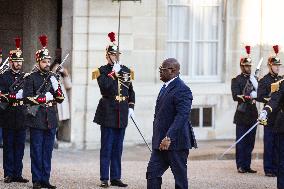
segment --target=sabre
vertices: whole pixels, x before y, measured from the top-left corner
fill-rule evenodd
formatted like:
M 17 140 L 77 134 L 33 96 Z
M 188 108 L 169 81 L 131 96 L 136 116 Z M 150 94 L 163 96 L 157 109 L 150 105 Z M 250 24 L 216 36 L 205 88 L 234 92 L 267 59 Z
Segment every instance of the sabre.
M 5 61 L 1 64 L 0 69 L 0 74 L 2 74 L 9 68 L 9 64 L 8 63 L 9 57 L 5 59 Z
M 9 57 L 7 57 L 3 63 L 3 65 L 7 63 L 9 59 Z
M 225 154 L 229 151 L 235 146 L 248 134 L 259 124 L 259 121 L 258 121 L 244 134 L 234 143 L 218 158 L 221 159 L 222 159 Z
M 261 67 L 263 61 L 263 57 L 262 57 L 259 62 L 256 68 L 255 73 L 256 78 L 257 77 Z
M 132 122 L 133 120 L 133 122 L 137 129 L 144 141 L 144 142 L 147 146 L 150 152 L 152 152 L 152 151 L 149 145 L 146 141 L 144 137 L 136 123 L 133 117 L 131 116 L 130 115 Z
M 58 71 L 63 68 L 63 64 L 64 64 L 69 55 L 69 52 L 64 58 L 61 63 L 58 67 L 57 69 Z

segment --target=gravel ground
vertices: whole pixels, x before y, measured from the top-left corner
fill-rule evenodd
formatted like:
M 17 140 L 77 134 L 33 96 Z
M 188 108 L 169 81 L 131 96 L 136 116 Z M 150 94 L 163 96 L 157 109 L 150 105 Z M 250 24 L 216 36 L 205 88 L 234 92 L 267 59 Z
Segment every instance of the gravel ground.
M 268 178 L 263 175 L 262 164 L 262 160 L 253 160 L 252 168 L 258 170 L 258 174 L 237 174 L 234 160 L 197 160 L 189 161 L 188 171 L 190 186 L 190 188 L 195 189 L 261 189 L 276 188 L 276 178 Z M 56 185 L 58 188 L 75 189 L 93 189 L 98 188 L 99 180 L 99 150 L 77 151 L 64 149 L 62 150 L 55 150 L 53 156 L 51 183 Z M 129 189 L 141 189 L 146 188 L 146 182 L 145 175 L 149 154 L 146 149 L 141 150 L 141 146 L 132 148 L 126 148 L 124 152 L 122 169 L 123 181 L 129 184 Z M 162 188 L 170 189 L 174 189 L 174 179 L 169 169 L 163 177 L 163 184 Z M 31 179 L 29 152 L 29 148 L 27 145 L 24 161 L 24 177 Z M 30 182 L 26 184 L 4 184 L 2 179 L 0 181 L 0 188 L 11 189 L 19 188 L 23 189 L 32 187 L 32 183 Z M 2 165 L 2 150 L 0 153 L 0 162 Z M 3 171 L 0 171 L 0 179 L 3 178 Z

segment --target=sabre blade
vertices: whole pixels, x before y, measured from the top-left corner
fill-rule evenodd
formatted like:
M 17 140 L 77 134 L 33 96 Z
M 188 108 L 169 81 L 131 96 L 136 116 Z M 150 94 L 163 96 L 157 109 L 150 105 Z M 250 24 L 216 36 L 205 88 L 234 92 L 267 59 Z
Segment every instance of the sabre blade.
M 152 151 L 149 145 L 146 141 L 144 137 L 136 123 L 133 117 L 131 115 L 130 117 L 137 129 L 142 138 L 143 138 L 144 142 L 147 146 L 150 152 L 152 152 Z
M 64 58 L 56 70 L 56 73 L 60 71 L 59 70 L 63 68 L 63 65 L 67 59 L 69 55 L 69 52 Z
M 259 62 L 256 68 L 258 70 L 259 70 L 263 61 L 263 57 L 262 57 Z
M 69 53 L 68 53 L 63 60 L 60 65 L 62 66 L 65 62 L 69 55 Z
M 229 151 L 235 146 L 248 134 L 259 124 L 258 120 L 248 131 L 244 134 L 234 143 L 218 158 L 221 159 L 222 159 L 225 154 Z
M 3 64 L 6 64 L 7 60 L 8 62 L 9 57 L 7 58 L 6 58 Z

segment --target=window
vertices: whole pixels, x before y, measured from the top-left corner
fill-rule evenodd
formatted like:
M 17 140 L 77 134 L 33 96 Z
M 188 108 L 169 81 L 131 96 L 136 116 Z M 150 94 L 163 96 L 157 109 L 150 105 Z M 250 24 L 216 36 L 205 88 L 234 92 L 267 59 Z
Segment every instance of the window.
M 176 57 L 181 64 L 181 75 L 192 81 L 196 80 L 213 81 L 219 81 L 221 73 L 221 49 L 222 41 L 221 43 L 222 21 L 222 8 L 221 4 L 222 0 L 168 0 L 168 30 L 167 51 L 168 57 Z
M 192 108 L 190 115 L 191 123 L 193 127 L 195 127 L 208 128 L 206 127 L 212 128 L 213 126 L 213 108 L 211 107 L 200 107 L 196 108 Z

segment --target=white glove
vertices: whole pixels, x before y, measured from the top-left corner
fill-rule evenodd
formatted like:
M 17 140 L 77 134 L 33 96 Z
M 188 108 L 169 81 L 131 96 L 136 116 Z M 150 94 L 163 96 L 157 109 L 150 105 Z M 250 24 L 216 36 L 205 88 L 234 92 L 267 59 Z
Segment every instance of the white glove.
M 253 99 L 257 98 L 257 92 L 256 91 L 252 91 L 250 94 L 250 97 Z
M 135 117 L 134 113 L 134 109 L 133 108 L 129 108 L 128 117 L 128 118 L 133 117 L 134 118 Z
M 48 91 L 45 95 L 46 99 L 46 102 L 52 101 L 54 99 L 53 95 L 49 92 Z
M 266 125 L 267 123 L 267 114 L 266 110 L 262 110 L 258 118 L 258 120 L 260 123 L 261 124 Z
M 57 91 L 59 83 L 55 77 L 53 75 L 52 77 L 51 75 L 50 80 L 52 84 L 52 88 L 53 86 L 54 91 Z
M 16 94 L 16 99 L 22 99 L 23 97 L 23 89 L 20 89 Z
M 258 86 L 258 82 L 255 76 L 254 75 L 250 75 L 250 80 L 255 90 L 257 90 Z
M 121 70 L 121 67 L 119 63 L 115 63 L 113 66 L 112 71 L 113 71 L 117 73 Z

